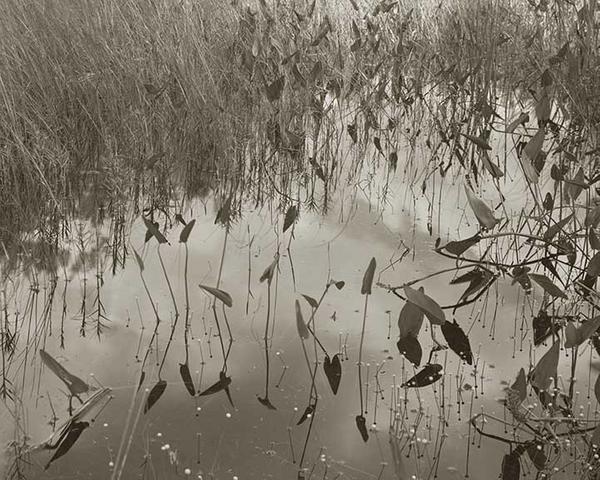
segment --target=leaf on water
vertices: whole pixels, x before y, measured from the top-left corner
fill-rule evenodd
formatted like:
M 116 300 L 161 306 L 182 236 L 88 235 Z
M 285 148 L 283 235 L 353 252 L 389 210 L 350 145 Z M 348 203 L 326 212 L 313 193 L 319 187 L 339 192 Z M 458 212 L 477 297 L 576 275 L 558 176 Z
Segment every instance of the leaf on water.
M 182 231 L 181 230 L 179 241 L 181 243 L 186 243 L 193 228 L 195 224 L 196 220 L 192 219 L 191 221 L 187 223 Z
M 454 319 L 453 323 L 447 321 L 441 326 L 442 332 L 450 348 L 463 360 L 467 362 L 467 364 L 472 365 L 473 358 L 470 343 L 467 336 Z
M 195 387 L 193 382 L 188 364 L 186 363 L 179 365 L 180 375 L 185 386 L 187 390 L 191 396 L 195 396 Z
M 540 390 L 548 390 L 551 384 L 551 379 L 556 378 L 557 376 L 557 370 L 559 358 L 560 346 L 560 342 L 556 340 L 550 349 L 549 349 L 539 361 L 530 375 L 530 383 Z
M 339 354 L 335 354 L 331 360 L 326 354 L 324 361 L 324 371 L 334 395 L 336 395 L 338 391 L 341 380 L 342 372 L 341 363 L 339 358 Z
M 279 254 L 276 254 L 274 259 L 271 263 L 264 271 L 259 279 L 260 283 L 263 283 L 266 279 L 268 282 L 269 287 L 271 283 L 274 276 L 275 271 L 277 267 L 279 259 Z
M 135 258 L 139 268 L 140 268 L 140 271 L 144 271 L 144 263 L 142 259 L 134 247 L 133 249 Z
M 69 372 L 57 361 L 50 355 L 41 348 L 39 352 L 42 361 L 68 388 L 72 395 L 78 395 L 89 391 L 89 385 L 78 377 Z
M 231 377 L 227 377 L 225 373 L 222 370 L 219 374 L 219 380 L 215 383 L 197 395 L 202 396 L 206 396 L 211 395 L 217 393 L 221 391 L 225 391 L 227 395 L 228 399 L 232 406 L 234 406 L 231 397 L 229 389 L 229 385 L 231 384 Z
M 82 432 L 90 426 L 89 422 L 85 421 L 78 422 L 74 421 L 69 424 L 65 432 L 61 436 L 57 449 L 46 465 L 45 470 L 49 468 L 50 464 L 54 461 L 67 453 L 79 438 Z
M 543 443 L 534 441 L 529 444 L 526 450 L 529 457 L 532 462 L 537 470 L 543 470 L 545 467 L 547 462 L 547 458 L 543 449 L 544 445 Z
M 366 425 L 366 420 L 364 416 L 362 415 L 357 415 L 355 419 L 357 427 L 359 431 L 364 442 L 368 441 L 369 437 Z
M 376 259 L 373 257 L 370 261 L 368 266 L 364 274 L 362 282 L 361 290 L 361 294 L 371 295 L 372 289 L 372 285 L 375 271 L 376 267 Z
M 415 304 L 407 301 L 400 312 L 398 320 L 398 326 L 401 339 L 410 335 L 416 338 L 419 334 L 422 324 L 424 316 L 423 310 L 422 310 Z M 423 291 L 421 286 L 420 290 Z
M 556 298 L 560 298 L 567 299 L 567 295 L 546 276 L 541 274 L 529 273 L 528 277 L 542 287 L 545 292 L 552 296 Z
M 566 335 L 565 348 L 572 348 L 580 345 L 586 341 L 597 331 L 600 326 L 600 316 L 598 316 L 581 324 L 581 326 L 570 332 Z M 570 326 L 574 327 L 572 323 L 568 323 L 566 329 Z
M 428 364 L 414 376 L 406 382 L 401 385 L 401 388 L 418 388 L 427 386 L 432 384 L 439 380 L 442 376 L 442 372 L 443 368 L 441 364 Z
M 267 97 L 270 102 L 274 102 L 280 99 L 282 94 L 285 82 L 285 77 L 282 75 L 270 84 L 266 86 L 265 90 Z
M 515 130 L 519 125 L 523 125 L 529 121 L 529 113 L 527 112 L 522 112 L 519 116 L 508 125 L 507 130 L 508 133 L 513 133 Z
M 420 366 L 421 361 L 422 357 L 422 349 L 420 344 L 417 338 L 411 335 L 406 335 L 408 336 L 403 337 L 397 342 L 397 346 L 400 354 L 404 356 L 407 360 L 416 366 Z
M 233 304 L 232 298 L 230 294 L 220 289 L 201 284 L 198 286 L 205 291 L 211 294 L 221 301 L 227 306 L 231 308 Z
M 142 218 L 148 231 L 160 244 L 169 243 L 164 235 L 160 231 L 158 227 L 158 223 L 153 222 L 143 216 Z
M 480 235 L 478 234 L 473 236 L 466 239 L 456 241 L 452 241 L 439 248 L 444 249 L 450 253 L 454 255 L 460 256 L 461 255 L 470 248 L 478 243 L 481 239 Z
M 165 391 L 168 383 L 164 380 L 159 380 L 153 387 L 149 393 L 144 407 L 144 414 L 148 412 L 156 403 L 158 401 Z
M 520 462 L 519 455 L 515 452 L 513 452 L 505 455 L 502 462 L 502 469 L 501 478 L 504 480 L 520 480 Z
M 291 205 L 286 212 L 284 221 L 283 232 L 284 233 L 295 223 L 298 218 L 298 207 L 295 205 Z
M 305 410 L 296 425 L 298 426 L 305 422 L 309 417 L 309 415 L 312 416 L 315 410 L 315 405 L 313 404 L 309 404 L 305 409 Z
M 295 303 L 296 321 L 298 333 L 301 339 L 309 339 L 309 331 L 304 321 L 300 305 L 298 300 L 296 298 Z
M 263 397 L 258 397 L 258 400 L 259 402 L 270 410 L 277 410 L 277 408 L 273 405 L 268 397 L 262 398 Z
M 478 147 L 484 150 L 492 150 L 492 147 L 488 144 L 486 140 L 482 138 L 467 134 L 460 134 L 462 135 L 477 146 Z
M 500 221 L 494 217 L 492 210 L 480 199 L 473 193 L 469 187 L 465 186 L 465 189 L 467 196 L 468 201 L 471 208 L 481 226 L 489 229 L 493 229 L 496 224 Z
M 334 283 L 335 287 L 339 290 L 343 289 L 345 285 L 345 281 L 335 281 Z
M 312 297 L 308 295 L 302 294 L 303 298 L 305 299 L 312 309 L 317 309 L 318 307 L 318 301 Z
M 572 213 L 555 224 L 549 227 L 545 233 L 543 238 L 547 241 L 551 241 L 558 233 L 562 231 L 565 226 L 569 223 L 573 215 Z
M 510 388 L 518 392 L 519 398 L 522 403 L 527 397 L 527 382 L 525 372 L 522 367 L 519 372 L 515 381 Z
M 425 294 L 424 291 L 414 289 L 409 286 L 405 286 L 404 291 L 408 301 L 419 307 L 428 318 L 432 324 L 443 325 L 446 321 L 445 314 L 437 302 Z

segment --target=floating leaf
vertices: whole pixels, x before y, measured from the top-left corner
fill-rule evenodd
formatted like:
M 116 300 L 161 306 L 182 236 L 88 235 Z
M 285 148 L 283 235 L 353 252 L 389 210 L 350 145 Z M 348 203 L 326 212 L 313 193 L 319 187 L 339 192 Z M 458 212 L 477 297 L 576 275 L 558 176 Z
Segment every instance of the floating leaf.
M 151 222 L 150 220 L 144 217 L 142 217 L 148 231 L 155 238 L 156 238 L 159 243 L 160 244 L 169 243 L 166 238 L 160 231 L 158 227 L 158 223 Z
M 211 395 L 217 393 L 221 391 L 225 391 L 227 395 L 228 399 L 232 406 L 234 406 L 232 399 L 230 394 L 229 387 L 231 383 L 231 377 L 227 377 L 225 373 L 222 370 L 219 374 L 219 380 L 215 383 L 197 395 L 202 396 L 206 396 Z
M 519 398 L 522 403 L 527 397 L 526 378 L 525 372 L 522 367 L 519 372 L 515 381 L 510 388 L 518 392 Z
M 405 286 L 404 291 L 408 301 L 419 307 L 428 318 L 432 324 L 443 325 L 446 321 L 445 315 L 439 304 L 430 297 L 426 295 L 423 291 L 414 289 L 409 286 Z
M 309 331 L 304 321 L 300 305 L 298 300 L 296 298 L 295 303 L 296 321 L 298 333 L 301 339 L 309 339 Z
M 69 372 L 58 362 L 50 355 L 41 348 L 39 352 L 42 361 L 58 378 L 64 382 L 72 395 L 76 396 L 89 391 L 89 385 L 78 377 Z
M 372 286 L 373 280 L 376 267 L 376 259 L 373 257 L 370 261 L 368 266 L 364 274 L 362 282 L 361 290 L 361 294 L 371 295 Z
M 400 313 L 398 320 L 398 325 L 400 333 L 400 337 L 403 338 L 411 335 L 417 338 L 423 321 L 424 315 L 423 311 L 415 304 L 410 302 L 406 302 Z M 420 290 L 422 291 L 422 286 Z
M 428 364 L 414 376 L 405 383 L 400 386 L 403 388 L 418 388 L 427 386 L 432 384 L 439 380 L 442 376 L 442 371 L 443 367 L 439 364 Z
M 268 285 L 270 286 L 273 278 L 274 277 L 274 273 L 277 267 L 279 259 L 279 254 L 276 254 L 274 259 L 271 263 L 264 271 L 259 279 L 260 283 L 262 283 L 266 280 L 268 281 Z
M 298 209 L 296 205 L 291 205 L 288 209 L 285 216 L 283 230 L 284 233 L 295 223 L 298 218 Z
M 455 241 L 451 241 L 441 248 L 446 250 L 450 253 L 454 255 L 460 256 L 461 255 L 470 248 L 478 243 L 481 239 L 480 235 L 478 234 L 473 236 L 466 239 Z
M 530 377 L 530 383 L 540 390 L 548 390 L 551 384 L 551 379 L 557 377 L 557 370 L 559 357 L 560 345 L 560 341 L 555 341 L 552 346 L 540 360 L 535 367 Z
M 309 415 L 312 416 L 315 410 L 315 405 L 311 404 L 305 408 L 305 410 L 296 425 L 298 426 L 305 422 L 309 417 Z
M 302 294 L 302 295 L 308 303 L 312 309 L 317 309 L 319 305 L 317 300 L 312 297 L 308 295 Z
M 407 360 L 416 366 L 420 366 L 421 361 L 422 357 L 422 349 L 420 344 L 417 338 L 411 335 L 403 337 L 397 342 L 397 346 L 400 354 L 404 356 Z
M 366 425 L 366 420 L 364 416 L 360 415 L 357 415 L 355 419 L 357 427 L 359 431 L 364 442 L 368 441 L 369 437 Z
M 164 380 L 159 380 L 153 387 L 148 395 L 144 408 L 144 413 L 147 413 L 155 404 L 158 401 L 165 391 L 168 383 Z
M 89 427 L 90 423 L 86 421 L 76 422 L 78 421 L 72 421 L 67 427 L 66 431 L 62 435 L 57 448 L 55 452 L 46 465 L 45 470 L 49 467 L 52 462 L 64 455 L 68 452 L 79 438 L 82 432 Z
M 339 358 L 339 354 L 335 354 L 331 360 L 326 354 L 324 361 L 324 371 L 334 395 L 336 395 L 341 381 L 342 372 L 340 359 Z
M 537 442 L 532 442 L 527 448 L 527 453 L 532 462 L 538 470 L 543 470 L 545 467 L 547 462 L 547 458 L 544 452 L 543 443 Z
M 453 323 L 446 321 L 441 327 L 444 336 L 450 348 L 462 359 L 468 363 L 466 364 L 472 365 L 473 358 L 469 341 L 467 336 L 455 320 Z
M 491 209 L 480 199 L 475 196 L 471 189 L 465 186 L 465 190 L 467 195 L 468 202 L 476 217 L 481 226 L 489 229 L 493 229 L 495 225 L 500 221 L 494 217 Z
M 277 410 L 277 408 L 273 405 L 268 397 L 262 398 L 263 397 L 258 397 L 258 400 L 262 405 L 266 406 L 269 410 Z
M 142 259 L 136 250 L 133 247 L 134 254 L 136 261 L 138 264 L 138 266 L 143 273 L 144 270 L 144 263 Z
M 505 455 L 502 462 L 502 471 L 501 478 L 504 480 L 520 480 L 520 462 L 519 455 L 515 452 L 513 452 Z
M 542 287 L 545 292 L 554 297 L 568 299 L 567 295 L 546 276 L 540 274 L 530 273 L 528 275 L 531 280 L 535 281 L 538 285 Z
M 181 243 L 186 243 L 193 228 L 195 224 L 196 220 L 192 219 L 191 221 L 187 223 L 182 231 L 181 230 L 179 241 Z
M 482 138 L 467 134 L 460 134 L 462 135 L 477 146 L 478 147 L 484 150 L 492 150 L 492 147 L 488 144 L 486 140 Z
M 227 306 L 231 308 L 233 304 L 232 298 L 229 293 L 219 289 L 205 285 L 200 284 L 199 287 L 207 292 L 211 294 L 221 301 Z
M 345 281 L 335 281 L 334 284 L 338 290 L 339 290 L 343 289 L 345 285 Z
M 598 316 L 581 324 L 581 326 L 574 331 L 574 337 L 572 334 L 568 336 L 565 342 L 565 348 L 572 348 L 580 345 L 586 341 L 597 331 L 600 326 L 600 316 Z M 570 323 L 566 326 L 573 325 L 574 324 Z
M 180 369 L 180 375 L 185 386 L 187 390 L 191 396 L 195 396 L 195 388 L 187 362 L 179 365 Z

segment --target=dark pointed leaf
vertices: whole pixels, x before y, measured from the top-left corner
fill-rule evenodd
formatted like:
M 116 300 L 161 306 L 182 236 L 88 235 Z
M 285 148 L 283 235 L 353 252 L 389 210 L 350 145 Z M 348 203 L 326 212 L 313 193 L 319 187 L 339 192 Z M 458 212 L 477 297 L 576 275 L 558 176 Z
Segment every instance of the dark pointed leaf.
M 195 396 L 195 388 L 194 383 L 192 379 L 189 367 L 187 363 L 183 363 L 185 364 L 180 364 L 180 375 L 185 386 L 187 390 L 191 396 Z
M 491 146 L 488 143 L 485 139 L 471 135 L 467 134 L 461 134 L 471 142 L 475 144 L 475 145 L 483 150 L 492 150 Z
M 274 259 L 268 267 L 264 271 L 259 279 L 260 283 L 263 283 L 266 279 L 268 283 L 268 285 L 270 285 L 274 276 L 275 271 L 277 267 L 279 259 L 279 254 L 276 254 L 275 258 Z
M 477 197 L 474 193 L 469 187 L 465 186 L 466 195 L 467 195 L 468 202 L 476 217 L 481 226 L 491 230 L 500 220 L 495 218 L 491 209 L 487 204 Z
M 553 323 L 551 317 L 549 317 L 545 311 L 541 310 L 538 315 L 533 319 L 534 339 L 534 345 L 536 346 L 540 345 L 543 341 L 551 335 L 553 330 L 557 333 L 561 325 Z
M 419 371 L 416 375 L 400 386 L 403 388 L 418 388 L 427 386 L 432 384 L 439 380 L 442 376 L 442 372 L 443 368 L 441 364 L 426 364 L 423 369 Z
M 600 252 L 594 255 L 590 260 L 587 266 L 586 270 L 589 275 L 594 277 L 598 277 L 600 274 Z
M 366 425 L 366 420 L 364 416 L 360 415 L 357 415 L 355 419 L 357 427 L 359 431 L 364 442 L 368 441 L 369 437 Z
M 220 376 L 219 380 L 197 395 L 202 396 L 206 396 L 214 394 L 219 392 L 223 390 L 229 386 L 231 382 L 231 377 L 226 377 L 224 373 L 220 371 Z
M 135 258 L 139 268 L 140 268 L 140 271 L 144 271 L 144 263 L 142 259 L 134 247 L 133 249 Z
M 502 463 L 502 471 L 501 478 L 504 480 L 520 480 L 520 461 L 518 453 L 513 452 L 504 456 Z
M 398 325 L 401 338 L 411 335 L 414 337 L 418 337 L 424 316 L 423 310 L 415 304 L 410 302 L 406 302 L 401 311 L 398 320 Z
M 361 290 L 361 294 L 365 294 L 370 295 L 372 287 L 373 280 L 376 267 L 376 259 L 373 257 L 370 261 L 368 266 L 364 274 L 362 282 Z
M 345 285 L 345 281 L 335 281 L 334 285 L 335 285 L 338 290 L 339 290 L 343 289 Z
M 538 285 L 542 287 L 545 292 L 552 296 L 556 298 L 561 298 L 568 299 L 567 295 L 546 276 L 540 274 L 530 273 L 528 275 L 531 280 L 535 281 Z
M 416 290 L 408 286 L 404 287 L 404 289 L 407 300 L 419 307 L 428 318 L 432 324 L 443 325 L 446 320 L 445 315 L 439 304 L 420 290 Z
M 521 368 L 515 381 L 510 388 L 518 392 L 520 401 L 523 402 L 527 395 L 527 388 L 526 384 L 527 384 L 525 372 L 523 368 Z
M 552 378 L 556 379 L 560 348 L 560 341 L 555 341 L 551 348 L 550 348 L 538 362 L 530 376 L 530 383 L 540 390 L 546 390 L 550 387 Z
M 383 155 L 382 147 L 381 145 L 381 141 L 379 137 L 374 137 L 373 140 L 375 146 L 379 153 Z
M 522 112 L 519 116 L 508 125 L 507 130 L 508 133 L 513 133 L 516 128 L 520 125 L 527 123 L 529 120 L 529 114 L 526 112 Z
M 184 226 L 188 225 L 187 224 L 187 223 L 184 219 L 180 213 L 176 213 L 178 214 L 175 214 L 175 220 L 182 224 Z
M 231 308 L 233 304 L 230 294 L 222 290 L 212 287 L 200 284 L 199 285 L 200 288 L 211 294 L 221 301 L 227 306 Z
M 467 362 L 467 364 L 472 365 L 473 358 L 469 340 L 467 336 L 455 320 L 453 323 L 446 321 L 441 327 L 443 335 L 451 349 L 463 360 Z
M 595 250 L 600 250 L 600 239 L 593 228 L 590 228 L 588 232 L 588 241 L 591 248 Z
M 589 339 L 597 331 L 600 326 L 600 316 L 598 316 L 581 324 L 581 326 L 573 331 L 574 335 L 568 336 L 565 342 L 565 348 L 572 348 L 580 345 Z M 566 326 L 568 327 L 574 325 L 570 323 Z
M 153 387 L 149 393 L 144 407 L 144 413 L 147 413 L 155 404 L 158 401 L 165 391 L 168 383 L 164 380 L 159 380 Z
M 347 130 L 354 144 L 355 143 L 356 144 L 358 140 L 357 135 L 357 128 L 355 124 L 348 124 L 347 126 Z
M 314 413 L 315 409 L 315 405 L 311 404 L 305 408 L 305 410 L 296 425 L 298 426 L 305 422 L 308 418 L 308 417 Z
M 283 230 L 284 233 L 295 223 L 298 218 L 298 209 L 296 205 L 291 205 L 288 209 L 285 216 Z
M 543 206 L 545 210 L 550 211 L 553 209 L 554 205 L 554 201 L 551 193 L 549 192 L 548 192 L 545 197 L 543 202 Z
M 179 241 L 181 243 L 186 243 L 193 228 L 195 224 L 196 220 L 192 219 L 189 223 L 187 223 L 182 231 L 181 230 Z
M 397 342 L 397 346 L 400 354 L 401 354 L 410 362 L 416 366 L 420 366 L 421 361 L 422 357 L 422 349 L 420 344 L 417 338 L 411 335 L 403 337 Z
M 74 421 L 69 424 L 68 427 L 61 437 L 57 448 L 54 454 L 48 462 L 45 467 L 46 470 L 52 462 L 64 455 L 68 452 L 79 438 L 82 432 L 89 426 L 89 422 L 84 421 L 78 422 Z
M 318 307 L 318 301 L 312 297 L 311 297 L 308 295 L 302 294 L 302 295 L 304 298 L 309 304 L 312 309 L 317 309 Z
M 532 462 L 538 470 L 543 470 L 545 467 L 547 462 L 547 458 L 544 451 L 544 444 L 540 442 L 532 442 L 527 448 L 527 453 Z
M 78 395 L 89 391 L 89 385 L 78 377 L 69 372 L 58 362 L 50 355 L 42 349 L 39 350 L 40 356 L 43 362 L 57 377 L 65 383 L 72 395 Z
M 452 241 L 440 248 L 444 249 L 454 255 L 460 256 L 461 255 L 470 248 L 478 243 L 481 239 L 480 235 L 477 234 L 473 236 L 466 239 L 456 241 Z
M 148 231 L 154 237 L 155 237 L 159 244 L 169 243 L 164 235 L 160 231 L 158 227 L 158 223 L 150 221 L 148 218 L 142 217 Z
M 570 221 L 572 217 L 572 214 L 569 215 L 550 227 L 548 229 L 545 233 L 543 238 L 547 241 L 551 241 Z
M 335 354 L 332 360 L 330 360 L 329 356 L 325 356 L 324 363 L 324 371 L 334 395 L 336 395 L 341 381 L 342 371 L 340 359 L 338 354 Z
M 295 301 L 295 305 L 296 321 L 298 333 L 301 339 L 309 339 L 309 331 L 304 321 L 300 305 L 297 299 Z
M 137 391 L 139 391 L 139 390 L 143 384 L 146 376 L 145 371 L 142 371 L 140 377 L 138 384 Z
M 598 375 L 594 385 L 594 391 L 597 401 L 600 402 L 600 375 Z

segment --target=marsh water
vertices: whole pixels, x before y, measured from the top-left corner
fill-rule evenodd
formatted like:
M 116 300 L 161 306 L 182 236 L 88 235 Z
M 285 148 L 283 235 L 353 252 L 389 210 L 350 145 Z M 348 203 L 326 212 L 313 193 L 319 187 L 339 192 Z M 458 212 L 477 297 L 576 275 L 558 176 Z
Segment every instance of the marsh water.
M 434 198 L 415 193 L 400 171 L 390 180 L 375 172 L 364 189 L 359 182 L 337 196 L 335 205 L 326 213 L 301 208 L 296 224 L 282 232 L 285 213 L 272 206 L 248 206 L 229 227 L 214 221 L 219 207 L 210 197 L 190 202 L 178 211 L 185 222 L 196 220 L 186 244 L 178 242 L 184 226 L 173 217 L 162 217 L 159 226 L 169 244 L 147 237 L 147 227 L 138 216 L 127 232 L 125 266 L 112 271 L 109 226 L 75 219 L 71 223 L 71 238 L 58 262 L 58 275 L 50 275 L 31 267 L 11 276 L 3 291 L 4 322 L 20 324 L 10 376 L 16 402 L 2 411 L 2 442 L 26 439 L 19 452 L 15 441 L 5 452 L 4 467 L 34 479 L 116 478 L 281 479 L 285 478 L 362 479 L 497 478 L 508 446 L 477 434 L 468 420 L 480 412 L 505 420 L 504 390 L 531 356 L 531 322 L 535 300 L 525 299 L 519 289 L 502 278 L 483 299 L 448 315 L 467 331 L 475 359 L 471 367 L 446 348 L 433 353 L 433 359 L 444 366 L 443 381 L 419 389 L 399 387 L 418 371 L 398 352 L 398 315 L 405 302 L 376 284 L 368 300 L 359 386 L 358 360 L 365 301 L 361 291 L 362 278 L 372 256 L 378 261 L 374 281 L 380 285 L 401 285 L 455 265 L 434 252 L 436 238 L 430 234 L 431 223 L 449 239 L 478 230 L 465 206 L 464 192 L 459 184 L 445 183 Z M 45 441 L 69 416 L 69 390 L 40 357 L 41 349 L 92 388 L 79 396 L 82 402 L 105 387 L 111 393 L 88 417 L 90 424 L 66 453 L 50 462 L 53 451 L 29 448 Z M 318 300 L 331 280 L 346 282 L 341 289 L 329 288 L 314 317 L 313 327 L 322 346 L 298 336 L 295 305 L 297 299 L 307 321 L 311 316 L 311 305 L 303 294 Z M 442 305 L 454 304 L 463 289 L 449 284 L 452 274 L 429 277 L 418 283 Z M 324 352 L 341 359 L 342 380 L 335 396 L 323 370 Z M 589 378 L 584 379 L 577 395 L 587 417 L 596 417 L 590 403 Z M 232 297 L 231 309 L 198 285 L 217 286 Z M 315 352 L 318 362 L 314 384 L 317 401 L 313 414 L 297 425 L 311 401 Z M 362 394 L 369 440 L 364 441 L 354 421 L 361 411 Z M 159 380 L 167 382 L 164 392 L 148 409 L 148 395 Z M 426 321 L 421 336 L 425 360 L 434 342 Z M 210 389 L 225 371 L 228 378 L 230 399 L 223 388 Z M 488 432 L 507 433 L 503 424 L 479 423 Z M 193 385 L 184 385 L 180 365 L 188 365 Z M 277 257 L 271 282 L 259 279 Z M 522 198 L 523 185 L 507 184 Z M 431 201 L 440 209 L 432 216 Z M 75 412 L 81 401 L 72 399 Z

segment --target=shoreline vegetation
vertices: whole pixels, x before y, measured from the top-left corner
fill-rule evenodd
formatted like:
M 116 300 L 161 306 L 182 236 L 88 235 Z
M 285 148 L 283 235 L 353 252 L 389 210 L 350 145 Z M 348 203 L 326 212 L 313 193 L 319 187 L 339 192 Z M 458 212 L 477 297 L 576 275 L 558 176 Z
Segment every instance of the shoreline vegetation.
M 303 211 L 329 212 L 340 189 L 354 188 L 374 170 L 387 181 L 399 176 L 416 197 L 436 188 L 436 179 L 460 185 L 476 233 L 467 235 L 456 225 L 457 238 L 436 227 L 434 210 L 427 227 L 437 253 L 456 265 L 396 284 L 382 283 L 374 256 L 363 277 L 364 312 L 358 366 L 360 409 L 355 425 L 365 443 L 369 438 L 363 405 L 362 352 L 371 289 L 380 288 L 401 300 L 399 354 L 416 366 L 429 357 L 415 376 L 392 387 L 393 400 L 404 389 L 427 387 L 445 380 L 438 352 L 449 351 L 478 372 L 466 328 L 449 315 L 486 298 L 498 279 L 509 279 L 524 305 L 535 290 L 542 298 L 530 316 L 535 354 L 507 390 L 508 421 L 481 412 L 471 415 L 469 430 L 509 446 L 501 466 L 504 479 L 519 480 L 521 464 L 528 455 L 540 478 L 571 463 L 565 439 L 579 446 L 574 467 L 581 478 L 597 479 L 600 425 L 576 418 L 575 376 L 579 349 L 589 344 L 600 355 L 597 279 L 600 274 L 600 137 L 600 4 L 595 0 L 490 0 L 429 2 L 336 0 L 243 2 L 152 0 L 125 2 L 115 0 L 7 0 L 0 5 L 0 290 L 2 364 L 0 394 L 5 402 L 14 401 L 10 373 L 22 325 L 9 323 L 7 288 L 20 274 L 33 277 L 30 296 L 40 293 L 35 271 L 49 273 L 49 299 L 59 296 L 71 248 L 79 258 L 71 268 L 83 272 L 82 337 L 92 323 L 99 338 L 107 321 L 101 297 L 102 271 L 119 272 L 133 251 L 156 321 L 152 336 L 155 340 L 162 320 L 144 276 L 145 261 L 129 243 L 131 224 L 141 216 L 147 229 L 146 241 L 158 242 L 157 252 L 173 306 L 170 345 L 180 313 L 161 253 L 170 230 L 185 225 L 179 241 L 185 244 L 185 361 L 179 370 L 191 396 L 197 392 L 188 367 L 189 294 L 187 280 L 187 241 L 196 220 L 182 217 L 185 207 L 195 200 L 215 199 L 215 223 L 223 227 L 224 239 L 216 286 L 199 285 L 210 296 L 223 359 L 218 381 L 198 396 L 224 392 L 233 408 L 227 362 L 234 341 L 226 311 L 235 301 L 220 285 L 230 228 L 250 206 L 269 206 L 281 216 L 295 291 L 296 280 L 290 251 L 295 223 Z M 316 316 L 322 300 L 304 296 L 312 310 L 307 324 L 297 303 L 297 327 L 311 379 L 310 400 L 303 421 L 310 419 L 304 450 L 308 444 L 317 406 L 315 375 L 324 352 L 327 378 L 335 396 L 342 373 L 338 355 L 329 355 L 316 335 Z M 276 303 L 280 253 L 278 243 L 273 262 L 260 279 L 268 296 L 264 344 L 266 391 L 258 400 L 271 411 L 278 408 L 269 400 L 271 344 L 275 321 L 270 309 Z M 460 299 L 442 306 L 421 283 L 444 274 L 450 284 L 468 284 Z M 123 434 L 113 478 L 122 475 L 141 410 L 134 416 L 135 391 L 128 416 L 129 437 Z M 168 350 L 167 346 L 143 414 L 156 404 L 168 386 L 161 374 Z M 518 211 L 508 206 L 511 181 L 523 188 L 525 200 Z M 64 436 L 74 442 L 90 422 L 69 420 Z M 434 342 L 427 356 L 418 338 L 424 321 Z M 69 386 L 75 377 L 51 357 L 47 361 Z M 570 378 L 558 384 L 558 365 L 567 363 L 564 351 L 569 351 Z M 395 403 L 390 409 L 390 434 L 401 435 Z M 483 431 L 484 422 L 498 422 L 505 435 Z M 87 281 L 97 294 L 92 306 L 85 304 Z M 85 222 L 109 234 L 83 232 Z M 327 279 L 327 287 L 343 288 L 346 282 Z M 29 351 L 40 339 L 25 344 L 25 366 Z M 248 260 L 253 239 L 248 226 Z M 600 379 L 593 390 L 600 402 Z M 535 394 L 534 408 L 523 403 Z M 313 343 L 314 356 L 304 346 Z

